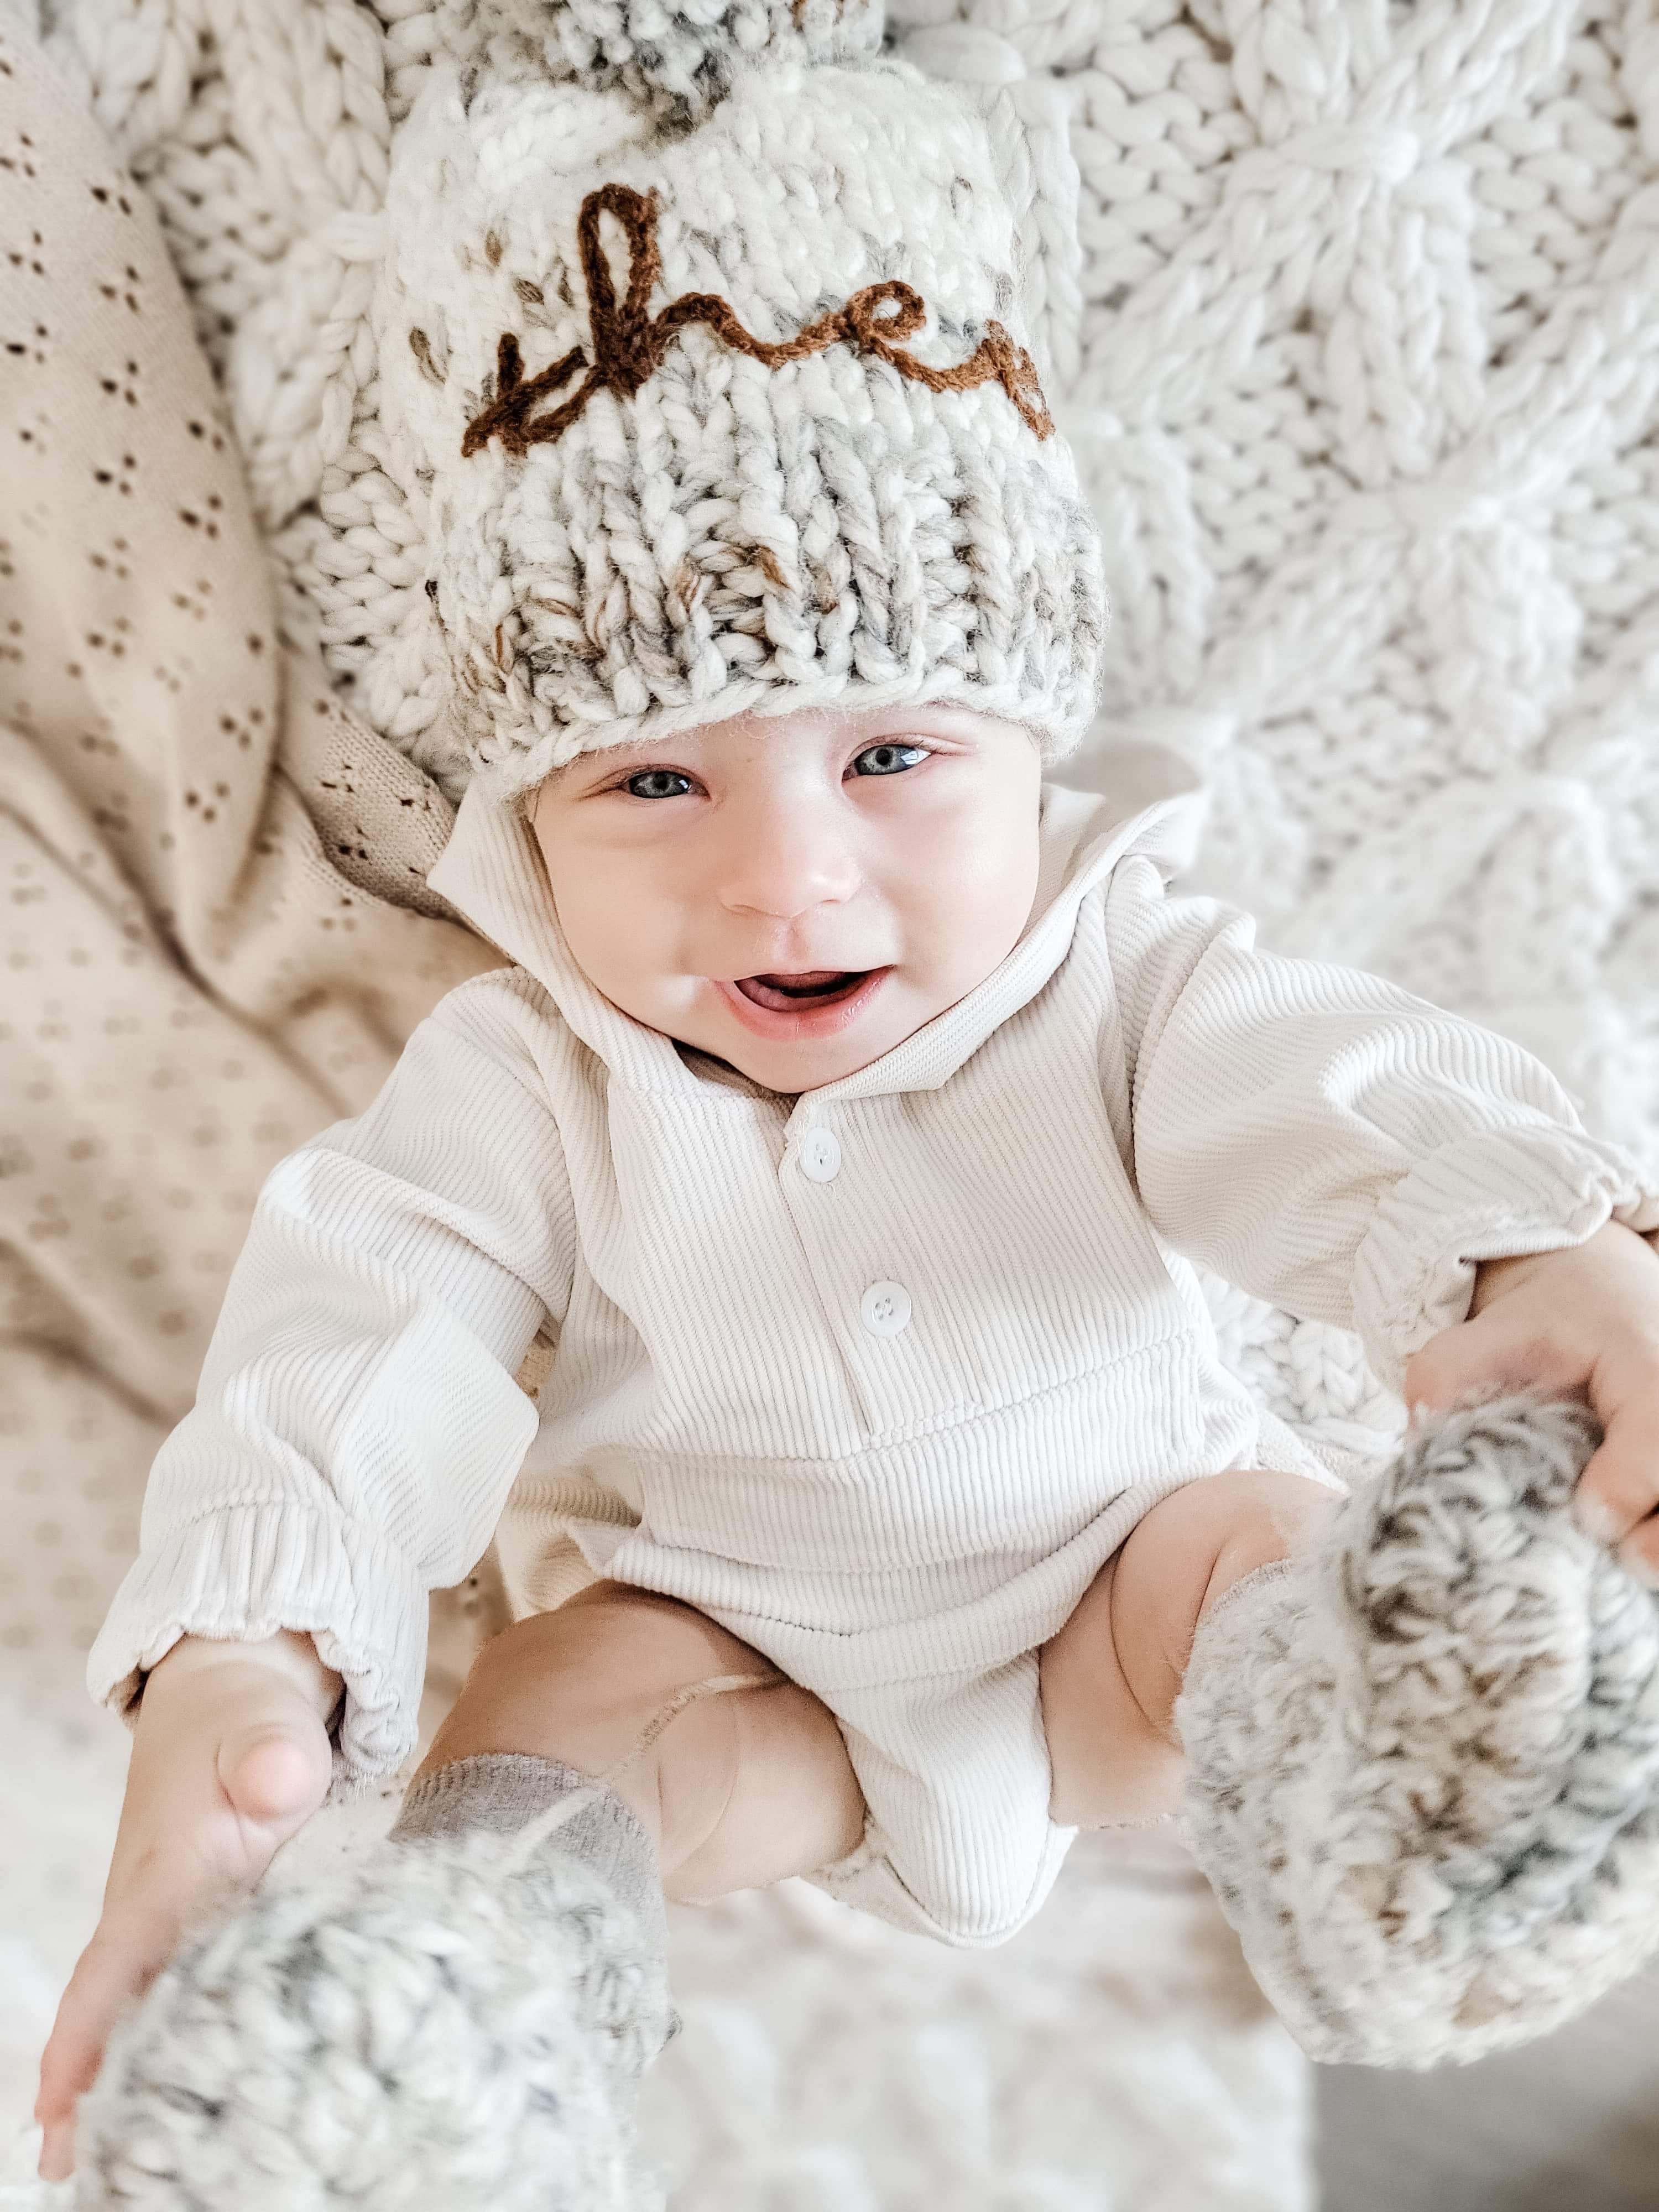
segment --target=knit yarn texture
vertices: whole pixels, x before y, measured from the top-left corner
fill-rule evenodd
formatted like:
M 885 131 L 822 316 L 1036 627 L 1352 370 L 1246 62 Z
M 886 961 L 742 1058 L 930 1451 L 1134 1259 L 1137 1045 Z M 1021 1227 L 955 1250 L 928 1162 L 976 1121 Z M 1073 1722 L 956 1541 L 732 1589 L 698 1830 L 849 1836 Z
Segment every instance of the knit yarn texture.
M 1659 1941 L 1659 1600 L 1576 1526 L 1568 1509 L 1573 1486 L 1601 1435 L 1580 1407 L 1510 1398 L 1428 1423 L 1384 1474 L 1355 1491 L 1316 1549 L 1225 1599 L 1200 1632 L 1176 1718 L 1188 1759 L 1186 1830 L 1264 1989 L 1310 2055 L 1325 2060 L 1418 2068 L 1478 2057 L 1559 2027 L 1638 1966 Z
M 549 0 L 440 0 L 432 13 L 447 51 L 470 61 L 483 78 L 497 82 L 537 80 L 620 90 L 671 130 L 704 121 L 729 94 L 736 76 L 750 59 L 777 52 L 809 64 L 861 57 L 879 50 L 883 28 L 880 9 L 859 0 L 578 0 L 574 5 L 549 5 Z
M 982 123 L 959 95 L 895 59 L 816 68 L 769 55 L 743 70 L 702 125 L 672 136 L 621 93 L 483 77 L 437 73 L 395 143 L 371 325 L 388 451 L 426 544 L 428 607 L 447 708 L 418 756 L 451 788 L 480 773 L 500 792 L 530 786 L 574 755 L 747 710 L 953 700 L 1032 724 L 1052 756 L 1079 739 L 1092 716 L 1103 622 L 1097 544 L 1069 456 L 1042 404 L 1019 301 L 1014 220 Z M 1006 372 L 960 389 L 927 382 L 1000 357 Z
M 118 2027 L 78 2127 L 75 2212 L 318 2212 L 344 2203 L 394 2212 L 641 2212 L 651 2203 L 629 2158 L 635 2084 L 668 2029 L 665 1980 L 632 1914 L 589 1869 L 545 1845 L 521 1869 L 511 1865 L 514 1839 L 477 1830 L 463 1838 L 386 1845 L 293 1885 L 273 1884 L 197 1931 Z

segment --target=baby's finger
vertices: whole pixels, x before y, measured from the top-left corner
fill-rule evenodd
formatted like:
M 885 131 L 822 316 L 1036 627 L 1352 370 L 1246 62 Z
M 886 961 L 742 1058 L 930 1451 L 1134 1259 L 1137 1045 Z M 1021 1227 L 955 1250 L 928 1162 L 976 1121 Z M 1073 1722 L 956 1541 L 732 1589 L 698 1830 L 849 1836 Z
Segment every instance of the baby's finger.
M 1600 1365 L 1590 1383 L 1590 1401 L 1604 1428 L 1604 1441 L 1587 1465 L 1575 1494 L 1573 1510 L 1580 1526 L 1600 1542 L 1626 1547 L 1626 1556 L 1633 1571 L 1649 1578 L 1659 1567 L 1659 1531 L 1645 1526 L 1659 1504 L 1659 1380 L 1641 1363 L 1609 1361 Z
M 51 2182 L 67 2180 L 74 2172 L 73 2148 L 73 2116 L 66 2120 L 42 2124 L 43 2130 L 41 2149 L 37 2166 L 37 2173 L 41 2179 Z
M 34 2118 L 44 2131 L 38 2171 L 43 2179 L 65 2179 L 73 2170 L 73 2133 L 76 2106 L 94 2078 L 101 2059 L 104 2036 L 93 2033 L 87 2017 L 69 2016 L 73 1984 L 60 2005 L 56 2024 L 42 2056 Z
M 133 1941 L 122 1944 L 96 1934 L 78 1961 L 60 2002 L 52 2033 L 42 2055 L 35 2118 L 45 2133 L 39 2171 L 42 2179 L 60 2181 L 72 2172 L 75 2117 L 78 2101 L 95 2080 L 112 2027 L 125 2004 L 146 1989 L 170 1950 L 177 1929 L 157 1917 L 153 1925 L 132 1930 Z
M 325 1735 L 313 1724 L 303 1735 L 285 1724 L 261 1722 L 226 1741 L 218 1753 L 216 1778 L 228 1803 L 243 1820 L 270 1832 L 272 1850 L 317 1809 L 327 1794 L 332 1760 Z

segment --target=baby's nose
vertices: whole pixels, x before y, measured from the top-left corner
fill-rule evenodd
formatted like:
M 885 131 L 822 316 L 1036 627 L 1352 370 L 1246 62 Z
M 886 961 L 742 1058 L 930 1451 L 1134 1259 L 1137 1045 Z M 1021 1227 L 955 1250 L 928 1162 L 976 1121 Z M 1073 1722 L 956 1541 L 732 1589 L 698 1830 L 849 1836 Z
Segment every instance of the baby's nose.
M 853 897 L 861 880 L 860 865 L 848 839 L 831 823 L 775 818 L 735 828 L 721 854 L 719 881 L 720 902 L 733 914 L 750 914 L 772 920 L 794 921 L 821 905 L 842 903 Z

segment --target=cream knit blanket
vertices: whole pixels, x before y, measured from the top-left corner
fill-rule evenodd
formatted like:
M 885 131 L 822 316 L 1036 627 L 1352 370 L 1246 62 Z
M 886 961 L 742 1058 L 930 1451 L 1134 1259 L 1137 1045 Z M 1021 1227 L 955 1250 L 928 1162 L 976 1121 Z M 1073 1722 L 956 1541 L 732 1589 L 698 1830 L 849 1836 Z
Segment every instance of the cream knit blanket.
M 1659 758 L 1648 729 L 1658 690 L 1659 12 L 1639 0 L 902 0 L 892 9 L 914 59 L 1001 94 L 1041 177 L 1030 247 L 1055 404 L 1097 504 L 1115 611 L 1107 712 L 1082 775 L 1152 782 L 1196 764 L 1214 796 L 1194 881 L 1250 904 L 1277 947 L 1368 964 L 1520 1037 L 1547 1057 L 1596 1126 L 1653 1157 L 1659 1125 Z M 59 1681 L 66 1634 L 84 1645 L 131 1539 L 135 1487 L 155 1430 L 184 1402 L 256 1182 L 289 1139 L 362 1100 L 426 1003 L 488 957 L 419 887 L 447 821 L 440 795 L 409 763 L 436 709 L 410 530 L 377 428 L 363 313 L 388 143 L 434 45 L 468 36 L 468 0 L 52 0 L 47 70 L 7 21 L 0 6 L 0 702 L 9 1066 L 0 1128 L 0 1268 L 5 1272 L 0 1602 L 19 1678 Z M 1225 1345 L 1278 1408 L 1340 1447 L 1371 1448 L 1392 1418 L 1346 1340 L 1213 1287 Z M 848 2127 L 823 2201 L 897 2204 L 900 2147 L 921 2198 L 959 2167 L 962 2114 L 947 2099 L 935 2117 Z M 1081 2148 L 1050 2162 L 1035 2106 L 992 2153 L 981 2202 L 1103 2208 L 1113 2191 Z M 733 2051 L 770 2068 L 776 2130 L 805 2108 L 812 2058 L 788 2041 L 787 1978 L 776 2011 L 732 2014 Z M 720 2202 L 760 2203 L 783 2139 L 727 2100 Z M 1011 2073 L 1036 2048 L 1005 1997 L 1035 1987 L 1016 1977 L 964 2043 Z M 1201 2155 L 1183 2128 L 1194 2202 L 1257 2201 Z M 866 2099 L 895 2068 L 890 2047 L 858 2036 Z M 169 255 L 217 382 L 191 344 Z M 142 193 L 86 129 L 88 106 Z

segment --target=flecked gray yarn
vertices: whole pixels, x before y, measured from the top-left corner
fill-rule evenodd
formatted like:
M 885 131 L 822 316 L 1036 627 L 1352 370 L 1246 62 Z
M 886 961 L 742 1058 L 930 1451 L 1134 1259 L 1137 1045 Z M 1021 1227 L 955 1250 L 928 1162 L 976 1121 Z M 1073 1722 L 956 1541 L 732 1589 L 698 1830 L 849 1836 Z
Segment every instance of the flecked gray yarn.
M 1512 1396 L 1431 1421 L 1381 1476 L 1346 1500 L 1322 1541 L 1280 1574 L 1242 1584 L 1200 1630 L 1176 1717 L 1189 1763 L 1185 1829 L 1263 1988 L 1310 2055 L 1325 2060 L 1414 2068 L 1475 2058 L 1553 2029 L 1638 1967 L 1659 1939 L 1659 1602 L 1570 1517 L 1571 1492 L 1601 1432 L 1578 1407 Z
M 599 89 L 617 88 L 659 114 L 665 125 L 690 125 L 702 119 L 729 94 L 735 69 L 762 54 L 793 55 L 809 62 L 834 61 L 880 50 L 884 11 L 878 0 L 443 0 L 436 13 L 443 42 L 497 80 L 534 74 L 551 82 L 586 82 Z
M 634 2084 L 664 2041 L 670 2021 L 663 1958 L 604 1879 L 562 1850 L 477 1830 L 406 1844 L 388 1842 L 349 1865 L 288 1887 L 269 1887 L 196 1932 L 118 2028 L 77 2129 L 75 2212 L 641 2212 L 653 2199 L 630 2160 Z
M 655 1954 L 665 1956 L 668 1942 L 666 1911 L 655 1848 L 635 1814 L 616 1790 L 562 1762 L 532 1754 L 490 1753 L 452 1761 L 416 1779 L 404 1796 L 391 1838 L 400 1843 L 458 1838 L 476 1828 L 502 1835 L 516 1833 L 559 1804 L 566 1808 L 556 1834 L 559 1852 L 588 1868 L 638 1922 L 641 1940 Z

